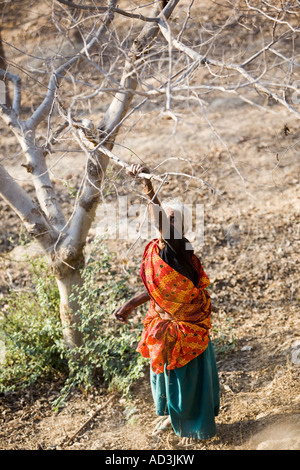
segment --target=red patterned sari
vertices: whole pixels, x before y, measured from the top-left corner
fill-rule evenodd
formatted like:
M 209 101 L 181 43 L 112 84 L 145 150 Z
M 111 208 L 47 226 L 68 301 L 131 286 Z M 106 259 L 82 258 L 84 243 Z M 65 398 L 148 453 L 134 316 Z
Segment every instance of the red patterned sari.
M 141 265 L 141 277 L 151 299 L 149 309 L 143 322 L 144 328 L 137 350 L 145 357 L 151 359 L 152 370 L 157 374 L 164 371 L 164 365 L 167 364 L 167 369 L 180 368 L 205 351 L 209 341 L 211 303 L 209 294 L 206 289 L 210 282 L 198 258 L 193 253 L 192 262 L 198 273 L 198 282 L 196 287 L 191 280 L 179 273 L 162 260 L 159 255 L 158 240 L 153 240 L 146 247 Z M 163 320 L 155 309 L 156 304 L 172 316 L 173 320 Z

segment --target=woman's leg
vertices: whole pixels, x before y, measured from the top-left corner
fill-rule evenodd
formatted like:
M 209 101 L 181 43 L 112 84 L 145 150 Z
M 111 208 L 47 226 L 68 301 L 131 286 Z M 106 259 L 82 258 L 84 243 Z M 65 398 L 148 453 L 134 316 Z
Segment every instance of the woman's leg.
M 169 412 L 173 429 L 178 436 L 202 439 L 207 439 L 213 437 L 216 432 L 215 417 L 218 413 L 219 409 L 219 383 L 214 351 L 210 341 L 207 349 L 199 356 L 181 368 L 165 371 L 165 376 L 167 380 L 166 392 Z
M 165 416 L 169 415 L 167 400 L 166 384 L 164 374 L 165 373 L 155 374 L 150 367 L 150 381 L 152 394 L 155 405 L 156 413 L 159 416 Z

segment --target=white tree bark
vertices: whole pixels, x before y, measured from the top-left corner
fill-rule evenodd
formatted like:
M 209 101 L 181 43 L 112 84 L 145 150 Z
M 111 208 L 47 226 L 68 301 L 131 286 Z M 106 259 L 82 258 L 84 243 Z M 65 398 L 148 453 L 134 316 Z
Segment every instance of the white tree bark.
M 158 23 L 161 8 L 157 3 L 149 18 L 138 15 L 133 15 L 146 22 L 140 34 L 134 42 L 124 66 L 124 70 L 120 83 L 121 91 L 116 93 L 103 119 L 98 127 L 102 141 L 102 151 L 100 146 L 94 150 L 86 149 L 88 161 L 84 188 L 70 222 L 66 221 L 51 183 L 45 157 L 46 152 L 36 144 L 36 129 L 49 115 L 56 99 L 56 92 L 63 75 L 84 57 L 88 57 L 101 39 L 107 32 L 115 12 L 124 14 L 116 6 L 117 0 L 110 0 L 103 22 L 95 34 L 85 40 L 85 44 L 81 51 L 59 67 L 51 76 L 48 84 L 46 96 L 30 117 L 26 121 L 22 121 L 19 116 L 21 93 L 21 81 L 17 75 L 1 71 L 0 76 L 14 84 L 14 96 L 12 110 L 5 106 L 0 106 L 2 119 L 15 135 L 28 161 L 23 165 L 32 177 L 39 205 L 37 207 L 26 193 L 14 180 L 2 166 L 0 166 L 0 193 L 23 221 L 30 234 L 40 242 L 50 261 L 51 268 L 56 278 L 60 294 L 60 313 L 66 347 L 71 348 L 82 345 L 82 336 L 76 327 L 80 321 L 77 302 L 70 300 L 72 289 L 83 284 L 80 272 L 84 265 L 83 249 L 100 199 L 100 190 L 109 161 L 108 151 L 112 149 L 122 120 L 128 111 L 138 84 L 134 63 L 148 51 L 152 41 L 159 32 Z M 169 17 L 180 0 L 170 0 L 164 10 L 164 17 Z M 71 2 L 61 2 L 70 6 Z
M 24 224 L 29 234 L 35 238 L 40 244 L 48 256 L 50 255 L 57 240 L 57 232 L 48 222 L 40 208 L 35 204 L 23 188 L 18 185 L 14 179 L 1 164 L 0 166 L 0 179 L 1 195 L 16 213 Z
M 71 295 L 74 291 L 74 287 L 82 287 L 82 280 L 79 269 L 74 270 L 69 270 L 61 277 L 56 278 L 60 296 L 60 316 L 64 341 L 66 346 L 71 349 L 82 344 L 83 340 L 82 334 L 80 331 L 80 316 L 78 303 L 74 300 L 70 300 Z

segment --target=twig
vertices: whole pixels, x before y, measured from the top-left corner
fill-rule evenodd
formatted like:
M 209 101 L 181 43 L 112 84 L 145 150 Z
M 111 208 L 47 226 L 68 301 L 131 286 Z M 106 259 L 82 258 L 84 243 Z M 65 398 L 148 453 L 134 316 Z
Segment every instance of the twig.
M 68 0 L 57 0 L 59 4 L 60 3 L 66 5 L 73 8 L 84 10 L 102 12 L 107 12 L 109 9 L 109 7 L 100 6 L 92 5 L 81 5 L 74 2 L 72 2 Z M 148 22 L 158 22 L 158 18 L 156 17 L 147 17 L 141 14 L 137 14 L 131 13 L 125 10 L 123 10 L 117 7 L 112 7 L 111 10 L 115 13 L 121 14 L 121 15 L 135 19 L 137 19 Z
M 68 446 L 89 423 L 95 418 L 98 413 L 102 410 L 115 398 L 113 394 L 103 405 L 102 405 L 98 407 L 95 411 L 81 426 L 68 440 L 66 443 L 65 446 Z M 62 442 L 61 446 L 63 446 L 64 445 Z
M 260 82 L 260 77 L 258 78 L 253 77 L 243 66 L 235 63 L 225 63 L 219 60 L 213 59 L 198 53 L 197 51 L 172 37 L 166 22 L 162 17 L 158 24 L 161 32 L 169 44 L 172 44 L 172 46 L 185 54 L 200 65 L 201 64 L 209 65 L 236 72 L 246 79 L 248 83 L 258 91 L 271 98 L 282 105 L 299 118 L 300 114 L 298 110 L 292 106 L 277 94 L 273 92 Z M 269 48 L 272 44 L 272 41 L 269 45 Z M 263 47 L 263 52 L 266 50 Z
M 129 169 L 130 165 L 122 160 L 111 152 L 111 151 L 104 147 L 105 146 L 100 145 L 100 147 L 101 151 L 116 163 L 125 169 Z M 154 175 L 150 173 L 144 173 L 142 172 L 137 175 L 138 178 L 152 179 L 155 180 L 159 182 L 163 182 L 164 181 L 161 177 Z

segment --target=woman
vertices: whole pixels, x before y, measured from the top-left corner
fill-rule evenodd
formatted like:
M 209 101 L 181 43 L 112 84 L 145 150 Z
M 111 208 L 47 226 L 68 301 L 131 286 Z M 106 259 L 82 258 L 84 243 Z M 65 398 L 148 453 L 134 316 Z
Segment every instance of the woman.
M 219 410 L 219 383 L 214 351 L 209 337 L 211 306 L 210 297 L 206 289 L 210 282 L 192 248 L 189 242 L 183 235 L 186 219 L 184 206 L 169 204 L 162 207 L 154 191 L 151 181 L 144 178 L 145 192 L 150 202 L 150 212 L 159 234 L 158 238 L 151 241 L 146 247 L 141 265 L 141 276 L 146 290 L 128 301 L 115 312 L 115 317 L 126 324 L 129 316 L 136 307 L 150 300 L 149 310 L 144 320 L 144 329 L 137 350 L 151 361 L 151 387 L 157 414 L 163 417 L 154 430 L 154 435 L 172 426 L 176 435 L 187 438 L 206 439 L 213 437 L 216 432 L 215 418 Z M 138 165 L 132 165 L 130 173 L 133 177 L 148 170 Z

